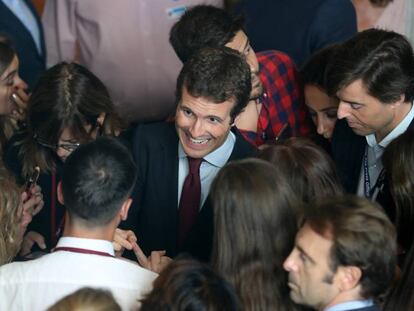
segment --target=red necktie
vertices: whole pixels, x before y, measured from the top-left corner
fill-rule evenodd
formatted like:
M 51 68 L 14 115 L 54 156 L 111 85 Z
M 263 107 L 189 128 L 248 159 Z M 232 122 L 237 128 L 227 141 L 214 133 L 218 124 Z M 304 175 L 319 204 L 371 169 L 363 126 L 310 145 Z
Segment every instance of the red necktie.
M 200 205 L 201 188 L 200 175 L 199 171 L 201 163 L 203 159 L 196 159 L 188 157 L 189 169 L 189 173 L 186 178 L 182 189 L 179 207 L 179 214 L 178 237 L 178 247 L 181 248 L 196 218 L 199 211 Z

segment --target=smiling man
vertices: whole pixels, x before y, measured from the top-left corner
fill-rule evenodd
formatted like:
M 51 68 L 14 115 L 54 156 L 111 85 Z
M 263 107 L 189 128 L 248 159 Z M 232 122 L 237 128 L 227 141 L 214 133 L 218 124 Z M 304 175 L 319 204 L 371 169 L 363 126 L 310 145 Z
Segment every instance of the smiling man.
M 390 197 L 382 166 L 381 158 L 384 149 L 390 142 L 409 128 L 414 128 L 414 111 L 412 103 L 414 99 L 414 56 L 412 48 L 408 41 L 401 35 L 393 32 L 375 29 L 371 29 L 360 33 L 342 45 L 334 59 L 328 73 L 328 88 L 331 94 L 339 97 L 338 118 L 332 141 L 332 152 L 346 191 L 378 201 L 386 210 L 392 219 L 394 212 L 390 207 Z
M 396 264 L 396 236 L 394 228 L 383 211 L 373 203 L 365 199 L 352 196 L 327 199 L 306 209 L 305 222 L 297 234 L 294 248 L 284 263 L 284 268 L 289 274 L 290 297 L 294 302 L 311 307 L 319 311 L 379 311 L 372 301 L 385 291 L 393 280 Z
M 130 211 L 129 222 L 122 227 L 134 230 L 138 238 L 138 243 L 147 255 L 153 250 L 165 250 L 167 256 L 174 257 L 178 252 L 186 251 L 202 259 L 208 260 L 211 246 L 212 232 L 212 215 L 208 197 L 210 185 L 218 171 L 230 160 L 244 158 L 254 154 L 255 149 L 232 127 L 238 115 L 247 105 L 251 88 L 250 70 L 242 55 L 228 48 L 207 48 L 194 55 L 184 66 L 177 80 L 176 95 L 177 105 L 175 119 L 175 123 L 159 123 L 140 125 L 134 130 L 133 153 L 138 169 L 138 178 L 134 194 L 134 202 Z

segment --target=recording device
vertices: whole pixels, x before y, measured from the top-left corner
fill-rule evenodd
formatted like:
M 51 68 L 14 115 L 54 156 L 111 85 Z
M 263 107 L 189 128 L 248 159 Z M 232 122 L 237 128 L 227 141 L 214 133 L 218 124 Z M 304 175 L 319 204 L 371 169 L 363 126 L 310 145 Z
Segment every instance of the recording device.
M 35 166 L 33 172 L 26 181 L 25 186 L 25 191 L 27 195 L 27 199 L 25 200 L 29 200 L 30 199 L 32 195 L 31 191 L 32 189 L 37 183 L 40 173 L 40 168 L 39 166 Z

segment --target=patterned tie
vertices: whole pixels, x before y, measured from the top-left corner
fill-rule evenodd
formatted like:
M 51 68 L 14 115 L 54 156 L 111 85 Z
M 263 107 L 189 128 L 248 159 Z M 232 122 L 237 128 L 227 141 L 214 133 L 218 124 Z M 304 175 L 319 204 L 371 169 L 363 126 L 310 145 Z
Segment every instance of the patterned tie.
M 200 204 L 201 191 L 200 172 L 200 166 L 203 160 L 204 159 L 196 159 L 188 157 L 189 169 L 189 173 L 186 178 L 182 189 L 179 207 L 179 214 L 178 237 L 178 247 L 181 248 L 195 220 L 199 210 Z

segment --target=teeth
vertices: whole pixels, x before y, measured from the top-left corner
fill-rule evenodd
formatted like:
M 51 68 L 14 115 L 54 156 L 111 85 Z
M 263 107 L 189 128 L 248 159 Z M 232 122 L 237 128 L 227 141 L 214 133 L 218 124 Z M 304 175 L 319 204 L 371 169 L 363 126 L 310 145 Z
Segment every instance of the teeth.
M 196 139 L 190 138 L 190 141 L 195 144 L 206 144 L 208 141 L 208 139 Z

